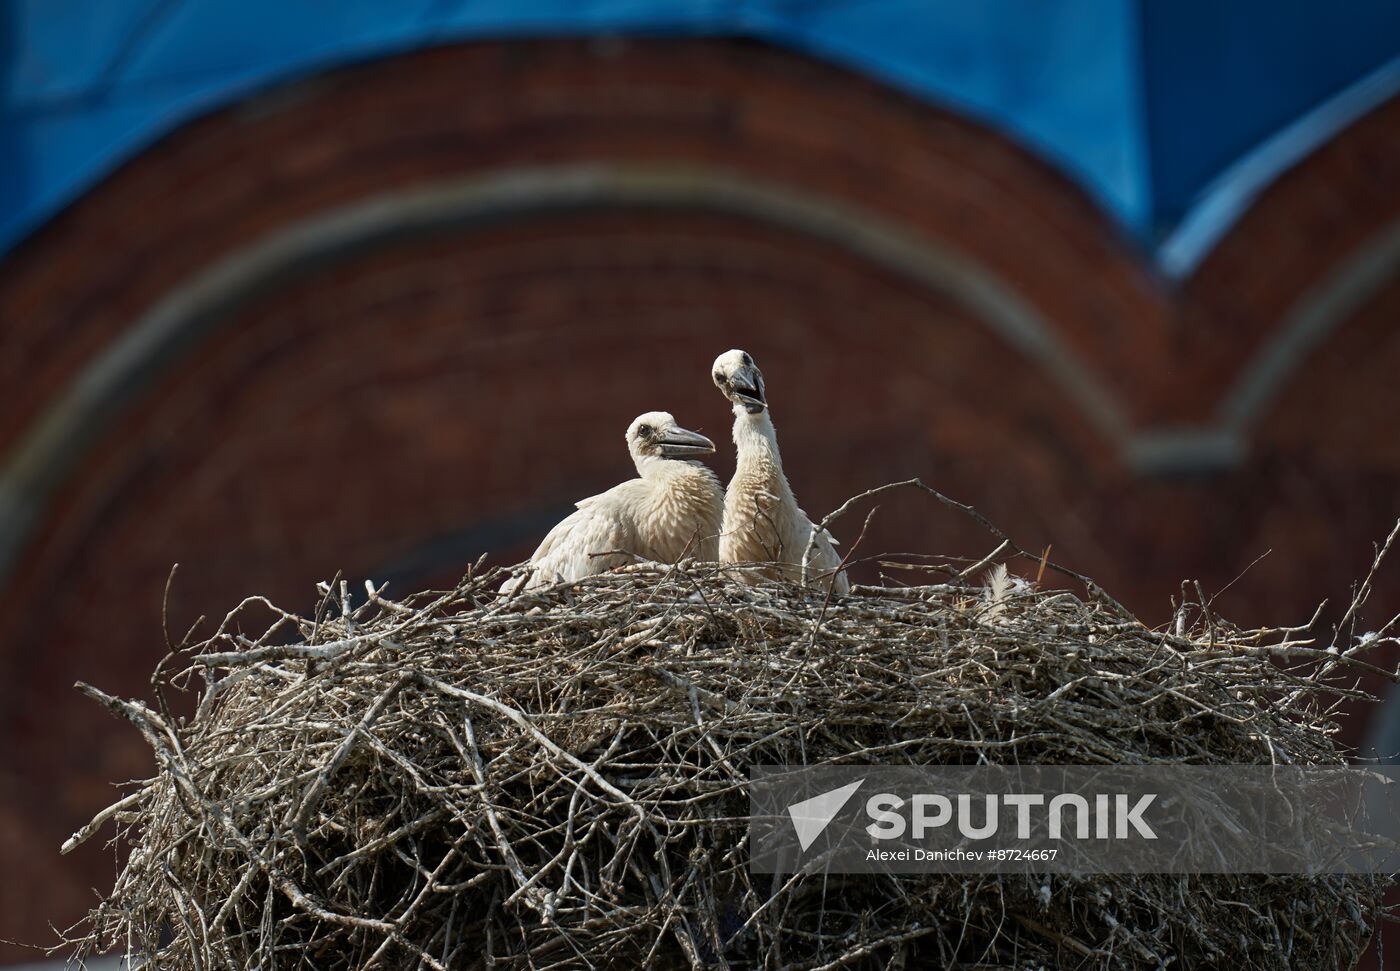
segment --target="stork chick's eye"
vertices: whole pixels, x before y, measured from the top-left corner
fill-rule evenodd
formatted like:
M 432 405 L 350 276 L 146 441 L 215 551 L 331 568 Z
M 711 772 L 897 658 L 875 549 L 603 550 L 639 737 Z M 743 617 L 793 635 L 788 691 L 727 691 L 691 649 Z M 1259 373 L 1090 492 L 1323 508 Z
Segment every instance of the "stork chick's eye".
M 743 364 L 746 366 L 753 367 L 753 360 L 747 352 L 742 355 Z
M 639 438 L 649 438 L 653 432 L 652 426 L 644 424 L 637 428 L 637 434 Z
M 725 378 L 724 374 L 720 371 L 716 371 L 712 376 L 713 380 L 716 384 L 721 384 L 724 382 Z

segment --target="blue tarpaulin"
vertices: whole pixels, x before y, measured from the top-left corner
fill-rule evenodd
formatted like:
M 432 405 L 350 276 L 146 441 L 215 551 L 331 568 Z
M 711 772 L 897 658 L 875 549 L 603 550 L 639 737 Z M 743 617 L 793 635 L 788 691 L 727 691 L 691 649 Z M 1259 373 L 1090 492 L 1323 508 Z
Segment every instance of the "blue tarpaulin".
M 473 38 L 629 33 L 752 37 L 849 67 L 1004 130 L 1067 172 L 1131 232 L 1150 243 L 1167 235 L 1223 172 L 1302 119 L 1326 135 L 1328 105 L 1369 78 L 1374 98 L 1392 93 L 1375 76 L 1400 75 L 1400 2 L 1379 0 L 1329 4 L 1305 0 L 822 0 L 148 0 L 0 0 L 0 249 L 7 248 L 127 158 L 181 122 L 257 89 L 349 61 Z

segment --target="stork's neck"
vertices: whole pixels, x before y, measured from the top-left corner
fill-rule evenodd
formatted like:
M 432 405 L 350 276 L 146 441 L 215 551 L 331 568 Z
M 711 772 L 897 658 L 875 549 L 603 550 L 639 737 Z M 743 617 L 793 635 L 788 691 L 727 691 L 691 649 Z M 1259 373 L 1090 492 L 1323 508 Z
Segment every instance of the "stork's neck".
M 634 463 L 640 478 L 650 483 L 664 484 L 679 479 L 689 478 L 707 471 L 707 467 L 701 461 L 645 455 L 634 456 Z
M 647 456 L 637 462 L 638 470 L 647 489 L 648 519 L 657 522 L 672 522 L 710 514 L 717 516 L 722 503 L 722 491 L 718 478 L 710 468 L 697 460 L 667 459 Z M 711 532 L 717 534 L 719 525 L 716 521 Z
M 739 461 L 743 462 L 746 456 L 752 459 L 765 460 L 781 468 L 781 460 L 775 431 L 769 410 L 765 408 L 756 413 L 751 413 L 742 405 L 736 404 L 733 409 L 735 417 L 733 428 L 733 437 Z

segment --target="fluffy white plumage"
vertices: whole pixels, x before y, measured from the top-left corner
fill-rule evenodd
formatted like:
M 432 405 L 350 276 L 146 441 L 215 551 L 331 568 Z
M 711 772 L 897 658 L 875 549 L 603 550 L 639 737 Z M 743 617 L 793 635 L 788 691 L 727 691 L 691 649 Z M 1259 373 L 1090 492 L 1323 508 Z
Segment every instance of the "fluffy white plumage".
M 783 468 L 775 432 L 768 407 L 762 375 L 750 354 L 736 348 L 717 357 L 712 372 L 713 381 L 733 404 L 733 436 L 736 447 L 736 471 L 725 493 L 723 523 L 719 545 L 719 560 L 737 563 L 772 562 L 778 565 L 759 572 L 769 577 L 801 581 L 803 558 L 810 541 L 813 523 L 797 503 Z M 823 529 L 817 536 L 807 567 L 807 578 L 842 595 L 850 590 L 832 534 Z
M 642 559 L 672 564 L 683 556 L 712 561 L 717 559 L 723 508 L 722 488 L 714 472 L 695 460 L 697 456 L 714 452 L 714 444 L 703 436 L 679 426 L 668 412 L 649 412 L 638 417 L 628 428 L 626 440 L 639 476 L 577 503 L 577 509 L 549 532 L 531 558 L 532 571 L 508 589 L 531 589 L 596 574 Z

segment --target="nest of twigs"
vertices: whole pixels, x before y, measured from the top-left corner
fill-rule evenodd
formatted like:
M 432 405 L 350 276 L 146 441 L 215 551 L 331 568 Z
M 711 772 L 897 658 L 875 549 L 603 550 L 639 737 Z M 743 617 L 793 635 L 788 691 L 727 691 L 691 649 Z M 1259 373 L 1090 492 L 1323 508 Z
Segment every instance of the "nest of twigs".
M 1147 876 L 1045 877 L 979 875 L 755 877 L 748 872 L 745 778 L 750 764 L 885 763 L 1338 763 L 1314 667 L 1289 630 L 1239 631 L 1196 607 L 1170 633 L 1146 628 L 1110 601 L 1014 586 L 997 597 L 961 583 L 865 589 L 835 600 L 777 583 L 746 584 L 713 563 L 633 568 L 500 602 L 501 571 L 472 573 L 453 591 L 392 602 L 374 591 L 358 605 L 332 586 L 317 616 L 302 618 L 253 600 L 182 658 L 174 686 L 199 689 L 196 715 L 173 719 L 159 694 L 152 706 L 91 693 L 140 729 L 154 751 L 158 771 L 71 841 L 79 843 L 112 817 L 130 854 L 110 894 L 68 940 L 82 954 L 121 948 L 153 968 L 855 968 L 1349 968 L 1372 934 L 1384 881 L 1370 877 Z M 261 636 L 240 633 L 270 608 L 276 623 Z

